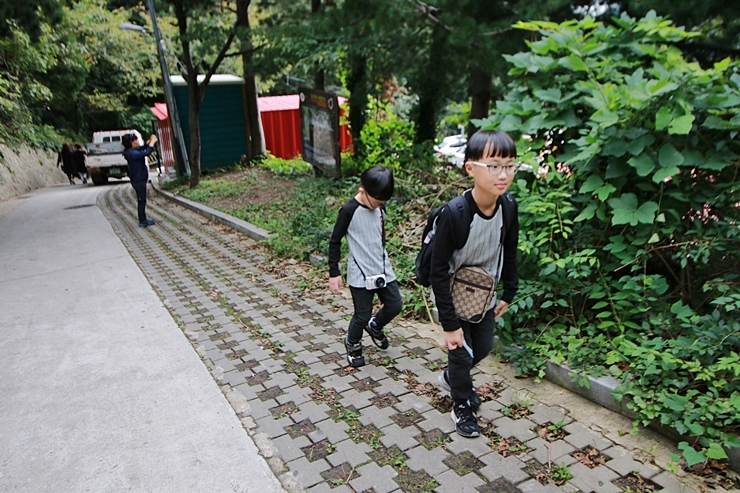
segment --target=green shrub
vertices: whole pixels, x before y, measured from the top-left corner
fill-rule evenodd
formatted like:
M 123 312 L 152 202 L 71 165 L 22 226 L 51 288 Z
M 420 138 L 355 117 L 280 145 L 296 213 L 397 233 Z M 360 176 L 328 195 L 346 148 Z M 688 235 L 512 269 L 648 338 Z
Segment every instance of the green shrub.
M 740 297 L 740 260 L 734 252 L 740 251 L 739 131 L 740 127 L 740 65 L 727 59 L 706 70 L 685 59 L 676 44 L 694 35 L 651 13 L 639 21 L 623 15 L 607 25 L 587 19 L 562 23 L 520 22 L 515 27 L 538 34 L 529 51 L 507 57 L 514 81 L 491 119 L 479 122 L 483 127 L 504 130 L 516 137 L 524 159 L 535 165 L 537 177 L 518 180 L 514 189 L 520 204 L 520 291 L 502 333 L 504 340 L 522 345 L 524 351 L 508 350 L 507 355 L 521 372 L 542 375 L 543 361 L 549 358 L 583 372 L 610 373 L 624 381 L 614 397 L 626 397 L 643 424 L 655 420 L 693 438 L 691 445 L 681 445 L 688 463 L 726 456 L 721 447 L 736 447 L 740 408 L 739 322 L 736 302 Z
M 259 161 L 259 167 L 268 169 L 278 176 L 287 177 L 295 177 L 312 173 L 313 168 L 310 164 L 305 162 L 300 156 L 288 160 L 275 157 L 268 153 L 268 156 L 264 159 Z

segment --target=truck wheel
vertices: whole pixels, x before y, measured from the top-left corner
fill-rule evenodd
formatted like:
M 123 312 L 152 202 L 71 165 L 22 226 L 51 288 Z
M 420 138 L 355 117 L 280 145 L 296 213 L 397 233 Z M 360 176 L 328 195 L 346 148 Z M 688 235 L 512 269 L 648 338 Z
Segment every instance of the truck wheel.
M 107 184 L 108 182 L 108 177 L 101 172 L 92 172 L 90 175 L 92 181 L 94 185 L 98 185 Z

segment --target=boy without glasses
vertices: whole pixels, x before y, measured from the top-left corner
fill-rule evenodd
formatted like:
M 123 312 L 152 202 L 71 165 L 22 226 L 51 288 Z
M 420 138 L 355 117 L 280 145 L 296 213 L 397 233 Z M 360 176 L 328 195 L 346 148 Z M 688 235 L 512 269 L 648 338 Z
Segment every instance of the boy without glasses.
M 465 170 L 474 180 L 473 189 L 463 192 L 470 219 L 468 239 L 461 248 L 457 248 L 456 230 L 453 213 L 448 206 L 440 212 L 436 225 L 435 241 L 432 246 L 430 276 L 433 295 L 444 332 L 445 345 L 448 349 L 448 367 L 438 378 L 440 387 L 450 392 L 453 401 L 452 418 L 460 435 L 466 437 L 478 437 L 480 433 L 475 413 L 482 402 L 473 388 L 471 369 L 492 350 L 495 320 L 503 316 L 516 293 L 518 286 L 517 262 L 518 220 L 515 201 L 506 193 L 519 166 L 515 163 L 516 149 L 513 141 L 506 133 L 495 131 L 479 131 L 470 138 L 465 153 Z M 491 273 L 497 281 L 502 279 L 504 288 L 500 301 L 495 294 L 485 314 L 477 324 L 461 320 L 456 312 L 450 288 L 451 276 L 462 266 L 479 266 Z
M 402 301 L 397 282 L 385 248 L 385 202 L 391 198 L 394 190 L 394 179 L 391 171 L 385 167 L 377 166 L 365 170 L 361 176 L 361 184 L 357 194 L 344 205 L 340 211 L 329 244 L 329 288 L 337 294 L 343 285 L 339 265 L 341 254 L 341 239 L 346 236 L 349 249 L 347 265 L 347 279 L 354 305 L 354 311 L 345 340 L 348 364 L 354 367 L 365 365 L 362 349 L 363 330 L 368 332 L 374 344 L 381 349 L 389 348 L 389 340 L 382 329 L 402 310 Z M 376 293 L 384 305 L 372 318 L 373 300 Z
M 153 147 L 159 139 L 153 133 L 143 146 L 139 145 L 137 134 L 127 134 L 122 136 L 122 142 L 124 149 L 122 153 L 127 162 L 129 167 L 128 172 L 131 184 L 135 191 L 137 198 L 137 209 L 139 226 L 145 228 L 156 224 L 153 220 L 147 219 L 146 212 L 146 204 L 147 186 L 149 175 L 148 165 L 146 163 L 146 157 L 154 151 Z

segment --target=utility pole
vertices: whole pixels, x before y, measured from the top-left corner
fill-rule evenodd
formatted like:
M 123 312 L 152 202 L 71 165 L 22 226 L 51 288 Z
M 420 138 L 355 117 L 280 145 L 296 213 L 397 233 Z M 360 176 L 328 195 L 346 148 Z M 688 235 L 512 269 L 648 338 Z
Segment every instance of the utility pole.
M 178 165 L 178 171 L 182 174 L 190 175 L 190 168 L 187 151 L 186 150 L 175 99 L 173 93 L 169 69 L 166 57 L 166 46 L 158 26 L 157 18 L 153 0 L 147 0 L 147 4 L 150 14 L 157 47 L 158 56 L 162 74 L 166 102 L 171 125 L 175 142 L 174 148 Z

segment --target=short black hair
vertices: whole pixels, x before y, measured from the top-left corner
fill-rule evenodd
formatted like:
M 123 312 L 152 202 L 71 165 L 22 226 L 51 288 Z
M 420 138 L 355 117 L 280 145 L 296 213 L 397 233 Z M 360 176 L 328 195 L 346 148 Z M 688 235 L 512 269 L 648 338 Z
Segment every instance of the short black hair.
M 366 193 L 377 200 L 386 201 L 390 199 L 394 191 L 394 178 L 392 172 L 389 168 L 381 166 L 375 166 L 365 170 L 361 175 L 361 184 Z
M 509 135 L 502 131 L 488 130 L 483 130 L 477 132 L 471 136 L 467 143 L 465 154 L 465 161 L 473 160 L 473 161 L 490 157 L 517 158 L 517 152 L 516 145 Z
M 134 140 L 138 140 L 137 136 L 134 134 L 126 134 L 122 136 L 122 144 L 125 149 L 129 149 L 132 148 L 132 143 Z

